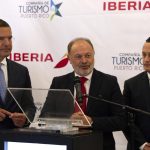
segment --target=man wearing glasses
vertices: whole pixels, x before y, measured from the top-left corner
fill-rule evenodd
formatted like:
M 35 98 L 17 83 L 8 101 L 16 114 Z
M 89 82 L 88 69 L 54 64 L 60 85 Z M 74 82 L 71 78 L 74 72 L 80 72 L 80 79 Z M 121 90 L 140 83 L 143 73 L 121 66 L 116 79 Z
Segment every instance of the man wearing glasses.
M 106 150 L 115 150 L 115 143 L 112 132 L 115 131 L 122 130 L 125 126 L 126 124 L 124 114 L 122 108 L 108 103 L 102 102 L 99 97 L 101 95 L 103 99 L 105 99 L 111 102 L 115 102 L 121 104 L 122 104 L 122 95 L 118 84 L 117 79 L 115 76 L 109 75 L 99 71 L 94 68 L 94 57 L 95 53 L 93 45 L 89 39 L 85 38 L 77 38 L 73 40 L 68 44 L 68 58 L 74 70 L 74 71 L 65 75 L 57 77 L 54 77 L 54 78 L 50 87 L 52 89 L 68 89 L 72 92 L 73 96 L 76 93 L 74 85 L 74 79 L 77 75 L 80 79 L 84 78 L 87 80 L 85 81 L 84 82 L 85 90 L 88 95 L 99 98 L 100 99 L 96 100 L 90 97 L 85 99 L 87 100 L 85 102 L 83 98 L 83 100 L 81 104 L 79 104 L 86 116 L 86 117 L 91 125 L 92 130 L 99 130 L 103 132 L 103 149 Z M 81 111 L 75 108 L 75 112 L 72 116 L 72 118 L 79 119 L 83 119 L 83 123 L 85 118 L 85 117 Z M 47 104 L 47 108 L 48 110 L 48 106 Z M 82 84 L 81 87 L 82 89 Z

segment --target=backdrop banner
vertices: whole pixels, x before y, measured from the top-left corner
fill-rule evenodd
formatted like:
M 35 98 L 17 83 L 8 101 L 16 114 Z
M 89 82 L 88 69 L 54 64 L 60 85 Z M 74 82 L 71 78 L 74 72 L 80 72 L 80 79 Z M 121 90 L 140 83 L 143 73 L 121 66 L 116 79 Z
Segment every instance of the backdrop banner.
M 92 40 L 95 50 L 95 68 L 109 74 L 117 76 L 121 89 L 123 89 L 123 84 L 125 80 L 143 71 L 141 55 L 141 51 L 143 44 L 150 34 L 149 32 L 150 22 L 150 15 L 148 15 L 150 11 L 150 1 L 144 0 L 70 0 L 1 0 L 0 11 L 0 18 L 6 20 L 12 28 L 13 36 L 13 50 L 10 59 L 22 64 L 28 67 L 30 74 L 33 88 L 49 88 L 53 77 L 65 74 L 73 70 L 66 57 L 67 53 L 67 44 L 73 39 L 77 37 L 86 37 Z M 126 145 L 126 141 L 122 133 L 118 132 L 114 134 L 116 138 L 117 148 L 118 150 L 125 149 Z M 36 103 L 40 110 L 41 102 L 37 101 Z

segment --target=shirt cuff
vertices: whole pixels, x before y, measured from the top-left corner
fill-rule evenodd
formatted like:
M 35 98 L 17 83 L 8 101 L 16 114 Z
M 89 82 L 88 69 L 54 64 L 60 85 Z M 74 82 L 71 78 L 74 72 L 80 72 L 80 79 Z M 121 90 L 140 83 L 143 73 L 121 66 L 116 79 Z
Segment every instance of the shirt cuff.
M 143 150 L 145 145 L 148 143 L 146 142 L 138 148 L 141 150 Z

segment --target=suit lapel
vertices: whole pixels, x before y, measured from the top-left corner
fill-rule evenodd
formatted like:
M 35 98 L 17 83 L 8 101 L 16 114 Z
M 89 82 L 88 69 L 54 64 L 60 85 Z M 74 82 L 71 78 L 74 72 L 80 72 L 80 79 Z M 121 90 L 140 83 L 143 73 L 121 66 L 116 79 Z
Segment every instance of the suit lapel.
M 142 76 L 141 88 L 142 87 L 144 88 L 142 90 L 144 91 L 143 100 L 145 99 L 146 106 L 148 111 L 150 112 L 150 87 L 148 77 L 146 72 L 144 72 Z
M 93 70 L 93 75 L 92 75 L 90 88 L 89 93 L 89 95 L 94 96 L 98 96 L 100 93 L 99 92 L 101 88 L 102 83 L 101 85 L 102 81 L 102 77 L 96 69 Z
M 0 108 L 4 108 L 5 105 L 4 104 L 1 98 L 1 95 L 0 98 Z
M 8 89 L 10 87 L 14 87 L 16 75 L 15 77 L 15 70 L 11 61 L 12 60 L 7 59 L 7 65 L 8 79 Z M 12 102 L 14 102 L 13 98 L 10 97 L 12 97 L 9 92 L 10 91 L 7 91 L 6 98 L 6 103 L 7 105 L 5 106 L 9 107 L 10 106 Z
M 8 78 L 8 87 L 13 87 L 15 80 L 16 77 L 15 72 L 15 67 L 14 69 L 13 65 L 11 61 L 7 59 L 7 64 Z
M 90 95 L 88 96 L 92 96 L 98 98 L 99 94 L 100 94 L 102 82 L 103 78 L 100 73 L 99 71 L 98 73 L 98 71 L 94 69 L 93 72 L 92 79 L 91 77 L 91 82 L 90 86 L 89 93 L 86 93 Z M 91 114 L 92 113 L 91 108 L 92 107 L 94 106 L 92 105 L 97 105 L 97 100 L 95 101 L 94 99 L 88 98 L 87 109 L 86 113 L 89 114 Z M 99 102 L 98 104 L 100 104 Z
M 73 71 L 71 74 L 70 72 L 68 79 L 67 80 L 67 84 L 65 85 L 69 86 L 66 88 L 70 89 L 70 90 L 74 96 L 74 81 L 75 75 Z

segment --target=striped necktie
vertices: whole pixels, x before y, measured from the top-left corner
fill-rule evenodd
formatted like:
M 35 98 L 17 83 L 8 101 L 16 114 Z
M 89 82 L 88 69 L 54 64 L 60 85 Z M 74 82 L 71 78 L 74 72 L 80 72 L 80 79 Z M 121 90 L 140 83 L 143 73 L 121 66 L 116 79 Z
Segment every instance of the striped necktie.
M 7 87 L 6 88 L 6 83 L 3 70 L 2 71 L 2 67 L 1 69 L 2 64 L 0 64 L 0 95 L 3 102 L 5 102 L 6 91 Z

